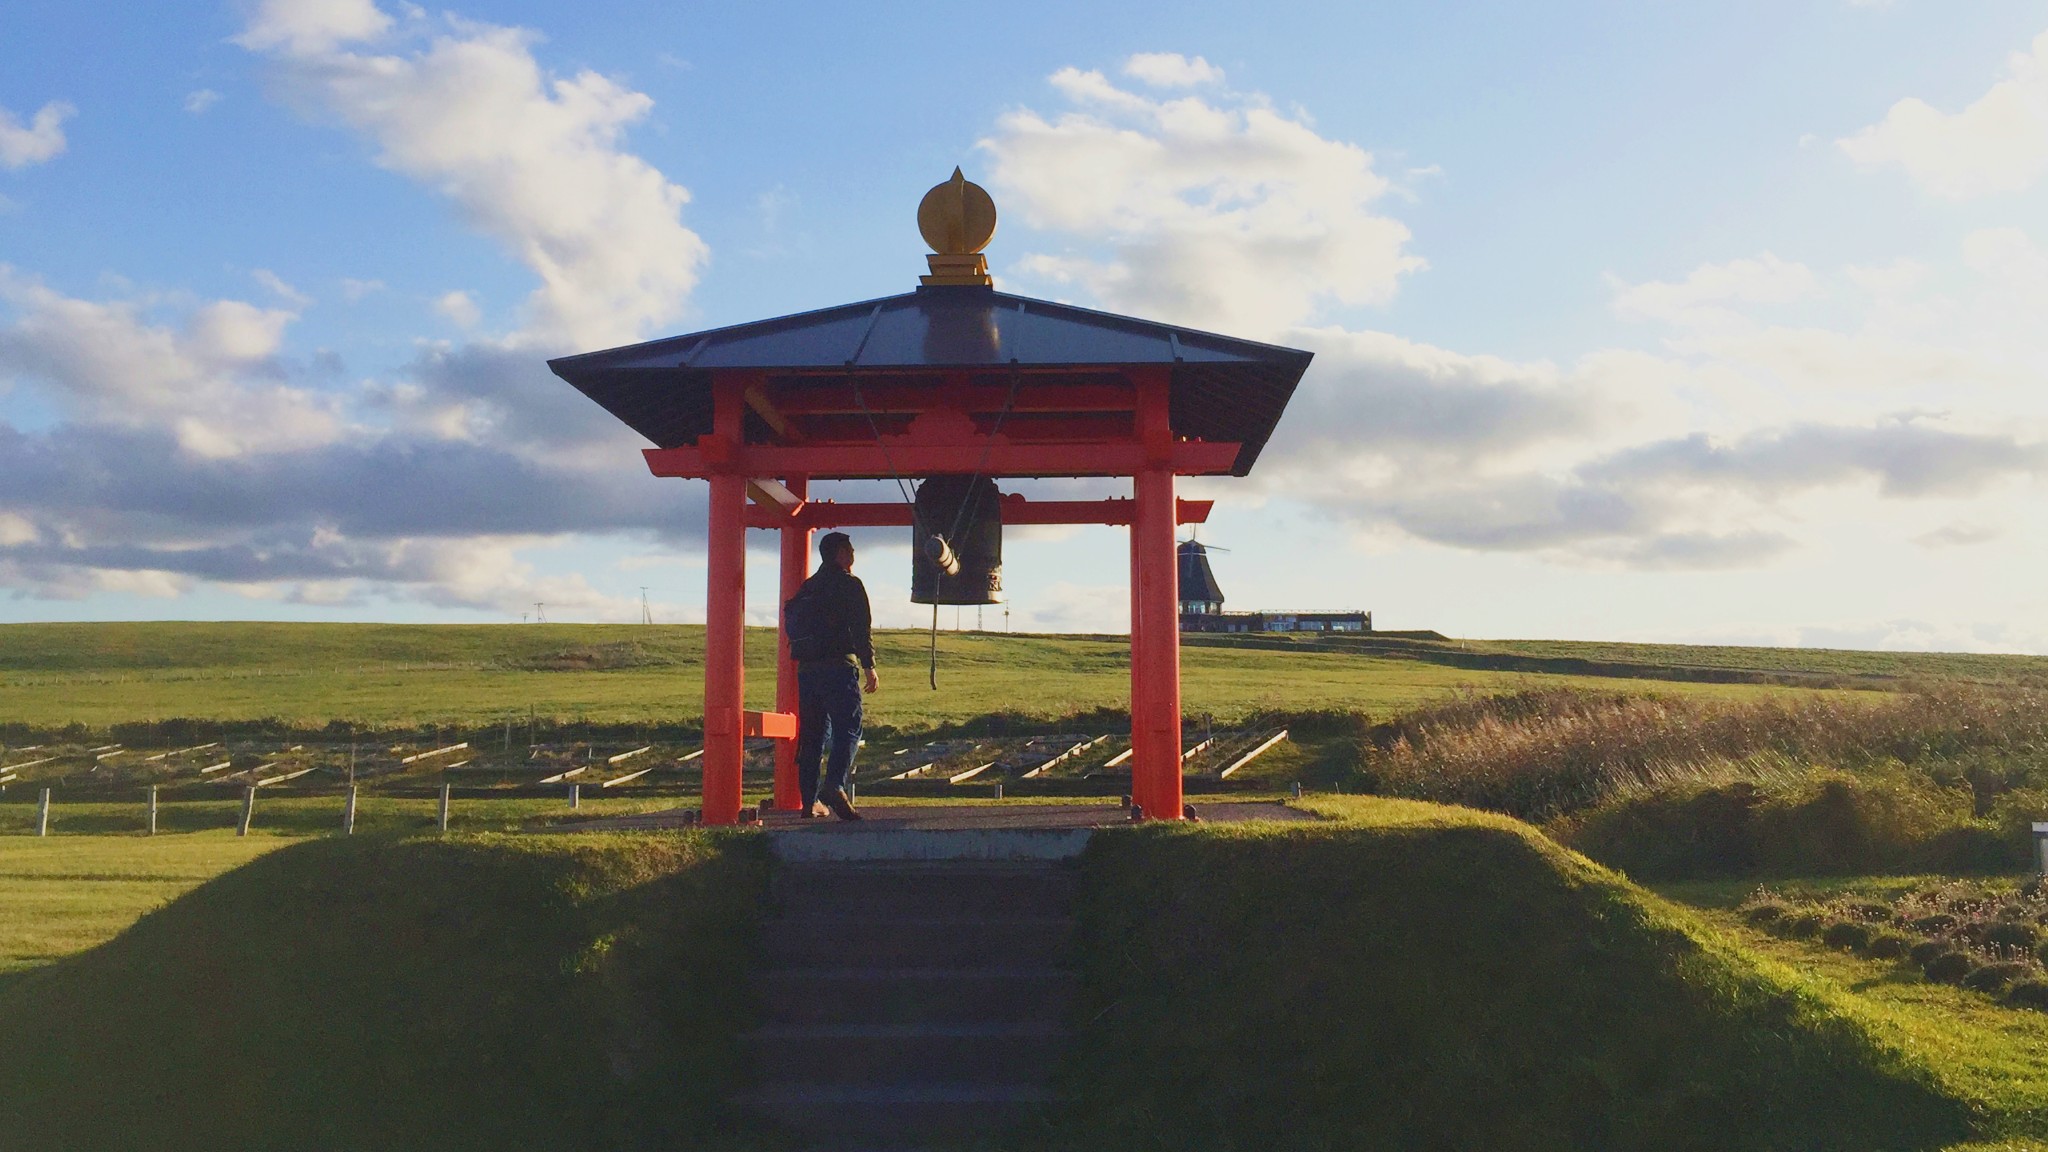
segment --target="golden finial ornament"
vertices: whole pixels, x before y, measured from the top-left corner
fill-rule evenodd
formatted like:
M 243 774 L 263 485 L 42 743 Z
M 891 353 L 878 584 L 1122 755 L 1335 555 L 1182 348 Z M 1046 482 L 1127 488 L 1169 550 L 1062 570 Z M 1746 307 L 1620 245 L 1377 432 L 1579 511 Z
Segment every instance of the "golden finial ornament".
M 967 180 L 957 166 L 950 180 L 930 188 L 919 204 L 917 216 L 920 233 L 934 252 L 927 259 L 931 274 L 921 277 L 921 284 L 938 286 L 990 286 L 994 283 L 988 272 L 986 258 L 981 253 L 996 232 L 997 213 L 992 199 L 984 188 Z

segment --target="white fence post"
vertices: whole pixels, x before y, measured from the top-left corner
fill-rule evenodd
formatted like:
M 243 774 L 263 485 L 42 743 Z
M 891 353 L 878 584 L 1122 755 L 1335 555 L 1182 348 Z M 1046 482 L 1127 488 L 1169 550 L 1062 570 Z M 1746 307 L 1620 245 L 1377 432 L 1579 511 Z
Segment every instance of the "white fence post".
M 580 784 L 571 783 L 569 787 L 569 805 L 572 809 L 576 809 L 580 808 Z
M 148 787 L 147 806 L 147 834 L 151 836 L 156 835 L 158 820 L 158 786 L 153 784 Z
M 343 835 L 352 835 L 356 820 L 357 808 L 357 786 L 351 784 L 348 788 L 346 796 L 343 821 Z
M 439 799 L 438 818 L 438 830 L 445 833 L 449 826 L 451 791 L 451 785 L 445 782 L 441 786 Z
M 44 787 L 40 792 L 37 819 L 37 836 L 42 837 L 47 835 L 52 792 L 50 788 Z
M 256 789 L 253 785 L 245 786 L 243 806 L 238 824 L 237 833 L 238 837 L 245 837 L 249 834 L 253 819 L 253 813 L 255 805 Z

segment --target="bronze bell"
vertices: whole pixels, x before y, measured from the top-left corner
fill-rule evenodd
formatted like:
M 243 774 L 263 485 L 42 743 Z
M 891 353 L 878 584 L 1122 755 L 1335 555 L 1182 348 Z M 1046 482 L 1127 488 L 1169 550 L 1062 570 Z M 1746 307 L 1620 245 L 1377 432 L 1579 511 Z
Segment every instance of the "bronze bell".
M 981 476 L 941 475 L 925 479 L 916 492 L 912 547 L 912 602 L 921 604 L 980 605 L 1002 603 L 1002 540 L 1000 495 L 993 480 Z

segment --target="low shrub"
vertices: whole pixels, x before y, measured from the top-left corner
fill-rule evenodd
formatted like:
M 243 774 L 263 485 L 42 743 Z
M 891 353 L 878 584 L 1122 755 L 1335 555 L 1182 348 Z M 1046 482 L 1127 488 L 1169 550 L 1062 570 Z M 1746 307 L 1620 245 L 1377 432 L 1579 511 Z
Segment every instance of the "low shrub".
M 1866 921 L 1881 923 L 1890 922 L 1895 914 L 1892 904 L 1877 901 L 1852 901 L 1842 908 L 1845 913 Z
M 2048 1011 L 2048 981 L 2036 978 L 2021 980 L 2011 985 L 2006 994 L 2006 1002 L 2042 1011 Z
M 2039 941 L 2039 930 L 2034 924 L 2022 921 L 2000 920 L 1987 925 L 1983 931 L 1984 943 L 1995 948 L 2026 952 L 2031 952 Z
M 2036 951 L 2036 958 L 2042 962 L 2044 966 L 2048 966 L 2048 942 L 2044 942 Z
M 1767 927 L 1777 923 L 1787 916 L 1792 911 L 1791 906 L 1782 901 L 1767 899 L 1746 906 L 1743 910 L 1744 919 L 1753 926 Z
M 1949 950 L 1938 955 L 1924 965 L 1923 972 L 1929 980 L 1946 983 L 1958 983 L 1963 981 L 1979 967 L 1977 960 L 1969 954 L 1961 951 Z
M 1809 938 L 1821 932 L 1828 922 L 1827 918 L 1816 912 L 1801 912 L 1780 921 L 1786 934 L 1800 938 Z
M 1771 875 L 1857 874 L 1891 870 L 1963 873 L 1998 871 L 2011 865 L 1998 829 L 1971 816 L 1969 796 L 1895 769 L 1874 769 L 1858 774 L 1801 767 L 1784 771 L 1767 783 L 1740 781 L 1717 785 L 1682 784 L 1625 795 L 1547 825 L 1552 837 L 1636 877 L 1661 879 L 1754 874 Z M 1891 919 L 1890 907 L 1866 900 L 1850 906 L 1851 915 L 1874 920 Z
M 1962 986 L 1976 991 L 1995 995 L 2017 981 L 2030 977 L 2037 971 L 2032 964 L 2018 962 L 1996 962 L 1977 967 L 1962 978 Z
M 1820 937 L 1826 946 L 1847 950 L 1856 950 L 1864 948 L 1870 940 L 1871 932 L 1868 926 L 1860 921 L 1850 920 L 1838 920 L 1828 925 Z
M 1879 930 L 1872 933 L 1864 946 L 1865 954 L 1875 959 L 1898 959 L 1906 956 L 1915 943 L 1912 938 L 1898 932 L 1886 930 Z
M 1955 916 L 1948 913 L 1938 913 L 1912 919 L 1907 922 L 1907 926 L 1917 932 L 1929 934 L 1944 932 L 1953 928 L 1961 921 Z
M 1908 952 L 1908 956 L 1911 962 L 1924 968 L 1940 957 L 1955 952 L 1954 946 L 1943 940 L 1925 940 L 1911 946 Z

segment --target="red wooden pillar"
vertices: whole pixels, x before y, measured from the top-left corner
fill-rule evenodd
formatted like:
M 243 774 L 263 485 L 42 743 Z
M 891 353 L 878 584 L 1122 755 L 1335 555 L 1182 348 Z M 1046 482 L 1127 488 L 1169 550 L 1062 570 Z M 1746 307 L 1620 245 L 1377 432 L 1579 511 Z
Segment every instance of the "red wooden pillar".
M 1142 733 L 1133 761 L 1134 798 L 1141 795 L 1147 818 L 1178 820 L 1182 817 L 1181 722 L 1178 656 L 1178 611 L 1175 482 L 1170 460 L 1172 441 L 1168 411 L 1169 378 L 1164 371 L 1151 371 L 1138 376 L 1138 433 L 1147 450 L 1147 464 L 1134 479 L 1134 519 L 1132 533 L 1140 628 L 1134 647 L 1134 669 L 1143 668 L 1134 681 L 1134 735 Z
M 796 595 L 807 575 L 813 532 L 811 528 L 791 525 L 781 528 L 780 575 L 780 603 L 785 604 Z M 802 807 L 796 768 L 795 740 L 777 740 L 775 749 L 774 806 L 779 810 L 792 811 Z M 799 705 L 796 666 L 789 653 L 785 621 L 778 629 L 778 651 L 776 693 L 776 711 L 796 715 Z M 798 476 L 785 478 L 785 485 L 799 498 L 807 497 L 807 478 Z
M 1133 803 L 1150 813 L 1151 807 L 1146 790 L 1147 778 L 1137 765 L 1146 758 L 1147 736 L 1143 720 L 1143 705 L 1147 698 L 1147 686 L 1144 606 L 1140 559 L 1141 536 L 1135 516 L 1129 530 L 1130 559 L 1131 729 L 1132 748 L 1130 793 Z
M 714 379 L 714 427 L 706 453 L 721 458 L 722 467 L 711 475 L 708 523 L 703 781 L 702 818 L 705 824 L 736 824 L 742 801 L 744 666 L 746 479 L 733 465 L 733 455 L 742 443 L 742 382 L 734 377 L 722 376 Z

